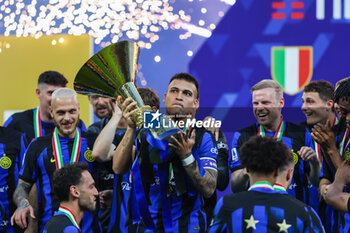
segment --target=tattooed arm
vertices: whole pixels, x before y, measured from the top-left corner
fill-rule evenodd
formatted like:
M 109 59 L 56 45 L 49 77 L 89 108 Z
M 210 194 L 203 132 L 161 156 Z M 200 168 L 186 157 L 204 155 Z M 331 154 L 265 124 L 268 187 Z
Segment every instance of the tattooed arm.
M 14 201 L 17 206 L 17 208 L 14 214 L 12 215 L 11 220 L 11 225 L 14 225 L 15 222 L 19 227 L 23 228 L 27 227 L 27 217 L 29 214 L 31 218 L 35 219 L 34 211 L 33 207 L 29 204 L 28 197 L 29 199 L 29 193 L 33 185 L 34 184 L 26 182 L 21 179 L 19 179 L 18 185 L 14 193 L 13 198 Z
M 205 169 L 205 173 L 202 178 L 199 169 L 197 162 L 194 158 L 192 154 L 192 148 L 195 143 L 195 131 L 193 131 L 191 137 L 188 139 L 189 131 L 187 129 L 186 134 L 180 133 L 177 134 L 178 138 L 172 136 L 173 142 L 168 145 L 175 148 L 185 170 L 188 176 L 192 183 L 200 194 L 202 194 L 206 199 L 212 196 L 216 189 L 217 179 L 217 171 L 213 169 Z
M 205 173 L 203 177 L 201 177 L 196 160 L 189 165 L 187 166 L 183 166 L 189 178 L 199 193 L 200 193 L 206 198 L 210 198 L 216 189 L 217 173 L 217 171 L 209 169 L 205 169 Z
M 136 112 L 136 109 L 132 110 L 137 104 L 131 98 L 127 98 L 122 104 L 120 96 L 117 100 L 119 108 L 122 110 L 123 117 L 127 120 L 127 129 L 121 141 L 115 151 L 113 157 L 113 171 L 117 174 L 125 174 L 130 170 L 135 153 L 134 140 L 136 133 L 136 125 L 132 118 L 132 114 Z

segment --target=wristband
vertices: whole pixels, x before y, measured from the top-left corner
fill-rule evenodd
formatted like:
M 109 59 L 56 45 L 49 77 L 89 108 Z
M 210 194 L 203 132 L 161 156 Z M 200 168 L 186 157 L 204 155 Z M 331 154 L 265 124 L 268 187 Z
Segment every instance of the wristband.
M 190 155 L 184 159 L 181 160 L 183 166 L 187 166 L 193 163 L 195 160 L 194 155 L 193 157 L 192 153 L 189 153 Z

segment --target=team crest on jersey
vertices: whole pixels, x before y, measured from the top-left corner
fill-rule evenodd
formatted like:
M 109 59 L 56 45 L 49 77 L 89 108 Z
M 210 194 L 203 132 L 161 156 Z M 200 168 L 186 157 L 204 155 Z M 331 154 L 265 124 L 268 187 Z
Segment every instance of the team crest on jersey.
M 344 156 L 345 160 L 349 162 L 350 160 L 350 153 L 349 149 L 345 152 Z
M 274 80 L 279 83 L 282 87 L 285 93 L 290 95 L 294 95 L 300 92 L 303 88 L 311 79 L 313 71 L 313 50 L 311 46 L 289 46 L 285 47 L 271 47 L 271 74 Z
M 293 151 L 295 150 L 292 150 L 293 157 L 294 163 L 295 164 L 297 164 L 299 159 L 298 154 Z
M 9 169 L 11 167 L 12 163 L 12 162 L 10 158 L 5 155 L 7 154 L 3 154 L 3 156 L 0 160 L 0 167 L 4 169 Z
M 89 148 L 87 149 L 89 150 L 85 151 L 84 156 L 87 161 L 92 162 L 95 160 L 92 156 L 92 152 Z

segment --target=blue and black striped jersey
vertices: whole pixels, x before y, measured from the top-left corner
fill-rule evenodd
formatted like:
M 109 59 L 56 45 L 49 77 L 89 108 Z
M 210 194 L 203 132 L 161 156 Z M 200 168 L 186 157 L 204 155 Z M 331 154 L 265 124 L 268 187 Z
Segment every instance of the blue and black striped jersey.
M 42 232 L 43 228 L 46 223 L 58 208 L 59 207 L 59 203 L 52 189 L 52 182 L 53 174 L 56 168 L 55 158 L 53 154 L 52 137 L 52 133 L 49 135 L 37 138 L 30 143 L 24 157 L 24 162 L 20 172 L 19 178 L 29 183 L 38 183 L 39 211 L 40 232 Z M 89 171 L 94 177 L 94 160 L 91 154 L 91 147 L 92 149 L 91 141 L 88 134 L 84 132 L 81 132 L 81 141 L 79 161 L 86 161 L 89 165 Z M 100 232 L 100 228 L 97 216 L 94 219 L 94 213 L 86 212 L 82 221 L 83 225 L 82 231 L 92 233 Z M 64 164 L 69 164 L 74 142 L 74 138 L 66 138 L 59 136 L 59 138 Z
M 64 214 L 59 212 L 55 212 L 54 214 L 46 224 L 44 228 L 43 233 L 81 233 L 81 231 L 75 226 L 73 224 L 69 218 Z
M 141 214 L 142 220 L 139 229 L 145 232 L 154 232 L 154 230 L 146 229 L 146 221 L 148 221 L 142 214 L 146 207 L 150 214 L 150 220 L 154 224 L 156 232 L 205 232 L 207 226 L 206 215 L 203 209 L 204 205 L 203 197 L 196 189 L 187 176 L 187 174 L 182 165 L 180 160 L 175 156 L 167 161 L 159 164 L 147 165 L 146 157 L 151 156 L 163 158 L 172 155 L 167 145 L 159 146 L 158 142 L 152 142 L 150 136 L 145 146 L 148 156 L 143 156 L 145 151 L 141 148 L 138 149 L 142 156 L 135 161 L 132 169 L 133 175 L 133 190 L 132 195 L 135 195 L 137 200 L 138 191 L 136 182 L 138 181 L 135 166 L 140 162 L 141 176 L 144 181 L 144 191 L 148 200 L 148 206 L 141 206 L 141 202 L 137 201 L 138 209 Z M 206 132 L 199 144 L 197 140 L 191 151 L 196 161 L 202 176 L 207 169 L 211 169 L 217 171 L 217 149 L 210 134 Z M 161 147 L 167 149 L 162 151 Z
M 293 179 L 288 191 L 289 194 L 301 201 L 311 206 L 317 210 L 318 206 L 318 199 L 317 189 L 314 193 L 314 187 L 309 183 L 308 176 L 310 171 L 310 167 L 309 162 L 303 161 L 300 156 L 297 152 L 299 151 L 302 146 L 306 146 L 310 147 L 314 149 L 312 141 L 311 135 L 306 128 L 289 122 L 285 122 L 286 126 L 283 132 L 282 139 L 283 143 L 287 145 L 291 149 L 293 153 L 295 165 Z M 240 147 L 251 137 L 257 135 L 258 131 L 258 124 L 256 123 L 235 133 L 232 143 L 231 156 L 230 168 L 232 172 L 242 168 L 240 161 L 238 152 Z M 273 136 L 275 135 L 275 132 L 270 132 L 266 131 L 266 135 Z M 323 176 L 321 168 L 320 176 Z
M 257 232 L 261 233 L 268 232 L 290 232 L 299 233 L 306 232 L 310 233 L 314 232 L 323 233 L 324 229 L 320 220 L 316 212 L 310 207 L 289 195 L 280 193 L 278 191 L 259 188 L 226 196 L 219 200 L 215 209 L 215 220 L 209 232 L 213 233 L 230 232 L 234 233 L 239 232 Z
M 350 232 L 350 216 L 349 212 L 344 212 L 334 209 L 333 208 L 331 216 L 332 221 L 331 228 L 331 232 L 337 233 L 340 232 Z M 332 182 L 334 181 L 334 177 L 336 172 L 336 169 L 330 161 L 323 160 L 324 171 L 324 175 L 323 178 L 325 178 Z M 341 155 L 343 160 L 345 159 L 349 159 L 350 157 L 350 144 L 348 144 L 344 149 L 342 155 Z M 339 135 L 336 134 L 336 143 L 338 149 L 342 140 L 346 132 L 347 131 L 343 131 L 343 134 Z M 350 189 L 348 186 L 344 187 L 344 192 L 346 192 L 350 193 Z
M 18 175 L 22 162 L 23 155 L 25 151 L 25 144 L 24 139 L 20 133 L 14 130 L 6 128 L 0 126 L 0 232 L 9 232 L 7 233 L 17 232 L 10 224 L 10 219 L 16 208 L 12 198 L 13 194 L 18 182 Z

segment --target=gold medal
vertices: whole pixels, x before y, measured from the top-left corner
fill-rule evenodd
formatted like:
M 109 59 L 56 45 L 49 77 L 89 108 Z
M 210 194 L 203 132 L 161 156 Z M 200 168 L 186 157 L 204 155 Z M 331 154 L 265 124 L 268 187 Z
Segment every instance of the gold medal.
M 297 152 L 296 154 L 292 149 L 294 163 L 296 165 L 298 162 L 299 160 Z
M 344 155 L 345 160 L 349 162 L 350 160 L 350 151 L 348 150 L 347 150 Z
M 12 163 L 11 159 L 4 154 L 2 158 L 0 160 L 0 167 L 4 169 L 9 169 L 11 167 Z
M 92 162 L 95 160 L 92 156 L 92 152 L 89 148 L 87 149 L 89 150 L 85 151 L 84 156 L 87 161 Z

